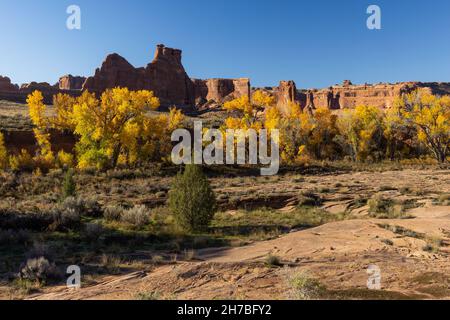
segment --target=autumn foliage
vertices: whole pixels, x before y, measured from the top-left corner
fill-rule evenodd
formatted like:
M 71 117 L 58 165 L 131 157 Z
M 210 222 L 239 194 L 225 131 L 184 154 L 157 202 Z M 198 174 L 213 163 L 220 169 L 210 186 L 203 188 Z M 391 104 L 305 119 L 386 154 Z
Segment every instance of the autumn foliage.
M 159 107 L 159 99 L 149 91 L 131 91 L 125 88 L 117 88 L 105 91 L 99 99 L 92 93 L 85 91 L 80 97 L 74 97 L 64 94 L 54 95 L 54 114 L 46 117 L 46 107 L 43 102 L 43 97 L 39 90 L 30 95 L 27 100 L 31 119 L 35 127 L 34 132 L 38 147 L 38 151 L 32 159 L 37 166 L 53 167 L 51 166 L 69 167 L 76 163 L 77 167 L 82 169 L 87 168 L 107 169 L 121 165 L 132 166 L 146 161 L 163 160 L 170 154 L 171 147 L 170 132 L 182 125 L 184 117 L 180 110 L 171 109 L 169 114 L 162 114 L 158 116 L 151 116 L 147 113 Z M 72 154 L 60 151 L 55 155 L 52 150 L 50 142 L 50 130 L 73 133 L 78 141 L 75 147 L 76 160 Z M 21 159 L 15 158 L 16 167 L 20 167 Z M 26 156 L 24 150 L 22 158 Z
M 384 110 L 370 106 L 359 106 L 354 109 L 334 111 L 324 108 L 303 110 L 298 103 L 290 102 L 283 109 L 275 106 L 275 98 L 268 92 L 259 89 L 250 96 L 244 96 L 225 103 L 223 107 L 231 115 L 223 121 L 221 130 L 234 129 L 267 129 L 269 133 L 275 129 L 279 131 L 279 145 L 282 164 L 296 164 L 316 160 L 328 160 L 347 159 L 360 162 L 374 162 L 386 159 L 395 160 L 431 156 L 440 163 L 448 162 L 450 150 L 450 96 L 440 97 L 418 91 L 403 95 L 397 99 L 391 108 Z M 36 154 L 30 155 L 25 149 L 15 155 L 9 154 L 2 134 L 0 132 L 0 170 L 47 170 L 55 167 L 66 168 L 70 167 L 106 169 L 121 166 L 135 166 L 150 162 L 169 161 L 172 145 L 170 139 L 171 133 L 184 125 L 185 118 L 181 111 L 173 108 L 168 112 L 150 116 L 150 111 L 159 107 L 159 100 L 151 91 L 131 91 L 125 88 L 115 88 L 104 92 L 100 97 L 86 91 L 77 98 L 62 93 L 53 97 L 54 112 L 48 112 L 41 92 L 35 91 L 27 99 L 31 121 L 38 148 Z M 73 134 L 78 140 L 72 153 L 52 149 L 51 131 Z

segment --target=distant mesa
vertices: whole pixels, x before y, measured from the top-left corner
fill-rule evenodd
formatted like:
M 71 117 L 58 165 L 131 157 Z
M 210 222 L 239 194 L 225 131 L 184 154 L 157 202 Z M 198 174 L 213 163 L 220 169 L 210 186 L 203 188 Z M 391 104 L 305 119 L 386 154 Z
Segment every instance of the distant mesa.
M 83 90 L 88 90 L 99 95 L 107 89 L 118 87 L 126 87 L 132 90 L 152 90 L 159 99 L 163 108 L 174 106 L 186 110 L 206 110 L 218 108 L 225 102 L 245 95 L 250 96 L 252 91 L 250 78 L 226 79 L 221 78 L 207 79 L 193 79 L 189 77 L 182 64 L 182 50 L 170 48 L 160 44 L 156 48 L 153 60 L 147 66 L 136 68 L 116 52 L 107 56 L 100 67 L 96 69 L 94 75 L 87 78 L 79 76 L 67 75 L 61 77 L 56 85 L 32 82 L 20 87 L 12 83 L 8 77 L 0 77 L 0 99 L 25 102 L 27 95 L 34 90 L 39 90 L 43 92 L 47 104 L 51 103 L 53 95 L 60 92 L 78 96 Z M 313 109 L 323 107 L 334 109 L 354 108 L 358 105 L 371 105 L 382 108 L 389 108 L 397 97 L 403 93 L 419 90 L 435 94 L 450 94 L 450 83 L 439 83 L 405 82 L 393 84 L 388 83 L 355 85 L 349 80 L 344 80 L 341 85 L 336 85 L 323 89 L 298 89 L 294 81 L 280 81 L 279 86 L 261 88 L 275 95 L 278 108 L 284 111 L 290 102 L 298 102 L 302 108 Z

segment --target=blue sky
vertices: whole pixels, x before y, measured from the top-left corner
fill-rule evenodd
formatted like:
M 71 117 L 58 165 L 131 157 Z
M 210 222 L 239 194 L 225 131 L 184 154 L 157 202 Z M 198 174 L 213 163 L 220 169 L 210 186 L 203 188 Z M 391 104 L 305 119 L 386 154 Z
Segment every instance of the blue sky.
M 273 86 L 280 80 L 295 80 L 299 88 L 324 87 L 349 79 L 356 83 L 396 82 L 413 80 L 426 81 L 450 81 L 450 0 L 421 1 L 415 0 L 341 0 L 310 0 L 269 0 L 130 0 L 126 1 L 112 0 L 0 0 L 0 27 L 2 31 L 0 57 L 0 75 L 7 75 L 16 83 L 35 81 L 55 82 L 62 74 L 92 75 L 108 53 L 117 52 L 135 66 L 144 66 L 152 60 L 156 44 L 161 43 L 183 50 L 183 62 L 189 76 L 199 78 L 224 77 L 251 77 L 253 86 Z M 382 30 L 372 31 L 366 28 L 366 9 L 371 4 L 380 5 L 382 12 Z M 82 14 L 82 29 L 69 31 L 66 27 L 66 8 L 72 4 L 80 5 Z

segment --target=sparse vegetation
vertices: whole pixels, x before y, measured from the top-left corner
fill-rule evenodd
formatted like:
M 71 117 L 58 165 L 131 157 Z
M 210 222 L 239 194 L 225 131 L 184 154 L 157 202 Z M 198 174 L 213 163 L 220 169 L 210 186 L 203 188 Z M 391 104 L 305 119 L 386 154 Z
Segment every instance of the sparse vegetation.
M 286 267 L 282 270 L 281 275 L 285 280 L 288 288 L 290 289 L 288 293 L 288 298 L 295 300 L 311 300 L 320 299 L 326 292 L 326 288 L 316 279 L 311 276 L 308 272 L 298 269 L 292 270 Z
M 74 179 L 74 171 L 73 169 L 69 169 L 66 173 L 64 178 L 63 191 L 63 199 L 65 199 L 69 197 L 75 197 L 76 195 L 76 183 Z
M 271 267 L 277 267 L 282 265 L 281 261 L 279 257 L 271 254 L 270 254 L 266 257 L 265 261 L 266 265 L 270 266 Z
M 142 228 L 146 225 L 150 223 L 151 219 L 149 210 L 143 205 L 139 205 L 122 212 L 121 219 L 122 221 L 130 224 L 137 228 Z
M 389 198 L 379 194 L 377 194 L 368 200 L 369 210 L 369 216 L 380 219 L 386 219 L 405 218 L 405 213 L 403 205 Z
M 209 184 L 208 180 L 202 172 L 201 167 L 194 165 L 187 165 L 183 174 L 178 174 L 174 181 L 169 196 L 169 205 L 178 224 L 187 231 L 203 231 L 210 223 L 216 211 L 216 200 L 215 195 Z

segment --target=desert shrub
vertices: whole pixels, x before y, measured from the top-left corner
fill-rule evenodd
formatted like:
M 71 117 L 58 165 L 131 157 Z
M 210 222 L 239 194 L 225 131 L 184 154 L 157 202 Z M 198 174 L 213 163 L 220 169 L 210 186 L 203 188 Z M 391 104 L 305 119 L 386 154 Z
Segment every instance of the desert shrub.
M 88 198 L 81 201 L 82 205 L 82 214 L 83 216 L 92 217 L 101 217 L 103 213 L 101 205 L 99 203 L 95 197 L 91 197 L 93 198 Z
M 266 265 L 273 267 L 276 266 L 280 266 L 281 264 L 280 258 L 277 256 L 270 254 L 266 257 L 265 261 Z
M 66 231 L 72 229 L 78 229 L 81 224 L 81 216 L 84 208 L 82 200 L 71 197 L 69 197 L 64 200 L 64 202 L 55 208 L 52 213 L 53 219 L 53 223 L 49 227 L 50 230 L 55 231 Z
M 160 300 L 161 296 L 162 295 L 158 292 L 157 291 L 153 292 L 141 292 L 136 295 L 136 300 L 152 301 L 156 300 Z
M 112 255 L 107 254 L 103 254 L 100 259 L 100 266 L 106 269 L 107 272 L 111 274 L 117 274 L 120 272 L 121 268 L 122 260 L 120 257 Z
M 142 205 L 138 205 L 130 209 L 123 211 L 121 218 L 122 221 L 130 224 L 134 226 L 135 227 L 141 228 L 150 223 L 150 215 L 149 211 L 146 206 Z
M 169 193 L 169 206 L 178 224 L 187 231 L 200 231 L 205 230 L 210 223 L 216 211 L 216 198 L 207 178 L 203 173 L 201 167 L 194 165 L 187 165 L 183 174 L 178 174 L 175 178 L 171 189 Z
M 369 212 L 369 216 L 374 218 L 385 219 L 390 219 L 401 218 L 405 217 L 404 209 L 403 205 L 381 195 L 377 194 L 368 200 Z
M 319 206 L 322 204 L 322 200 L 320 196 L 317 195 L 310 191 L 303 191 L 298 197 L 298 207 L 304 207 L 304 206 L 308 207 L 312 207 Z
M 61 210 L 72 209 L 76 211 L 80 215 L 91 217 L 98 217 L 102 215 L 102 209 L 100 205 L 96 199 L 90 198 L 84 199 L 80 197 L 69 197 L 64 199 L 60 206 L 59 206 Z
M 282 272 L 282 276 L 285 278 L 286 284 L 289 289 L 288 293 L 290 299 L 299 300 L 310 300 L 319 299 L 323 296 L 327 289 L 320 283 L 320 281 L 310 276 L 307 272 L 300 270 L 291 270 L 286 267 Z
M 122 216 L 124 211 L 123 207 L 119 206 L 107 206 L 103 211 L 103 217 L 108 221 L 118 221 L 120 220 Z
M 69 169 L 66 173 L 64 178 L 63 189 L 63 199 L 65 199 L 69 197 L 74 197 L 76 194 L 76 183 L 74 179 L 74 171 L 73 169 Z
M 63 210 L 58 210 L 54 211 L 54 220 L 53 224 L 49 228 L 50 230 L 57 231 L 67 231 L 72 229 L 78 229 L 81 224 L 81 215 L 77 210 L 73 209 L 65 209 Z
M 55 280 L 60 278 L 61 274 L 57 268 L 54 263 L 50 263 L 47 259 L 43 257 L 28 259 L 26 263 L 21 267 L 19 274 L 20 279 L 24 280 L 35 281 L 41 283 L 45 283 L 49 280 Z

